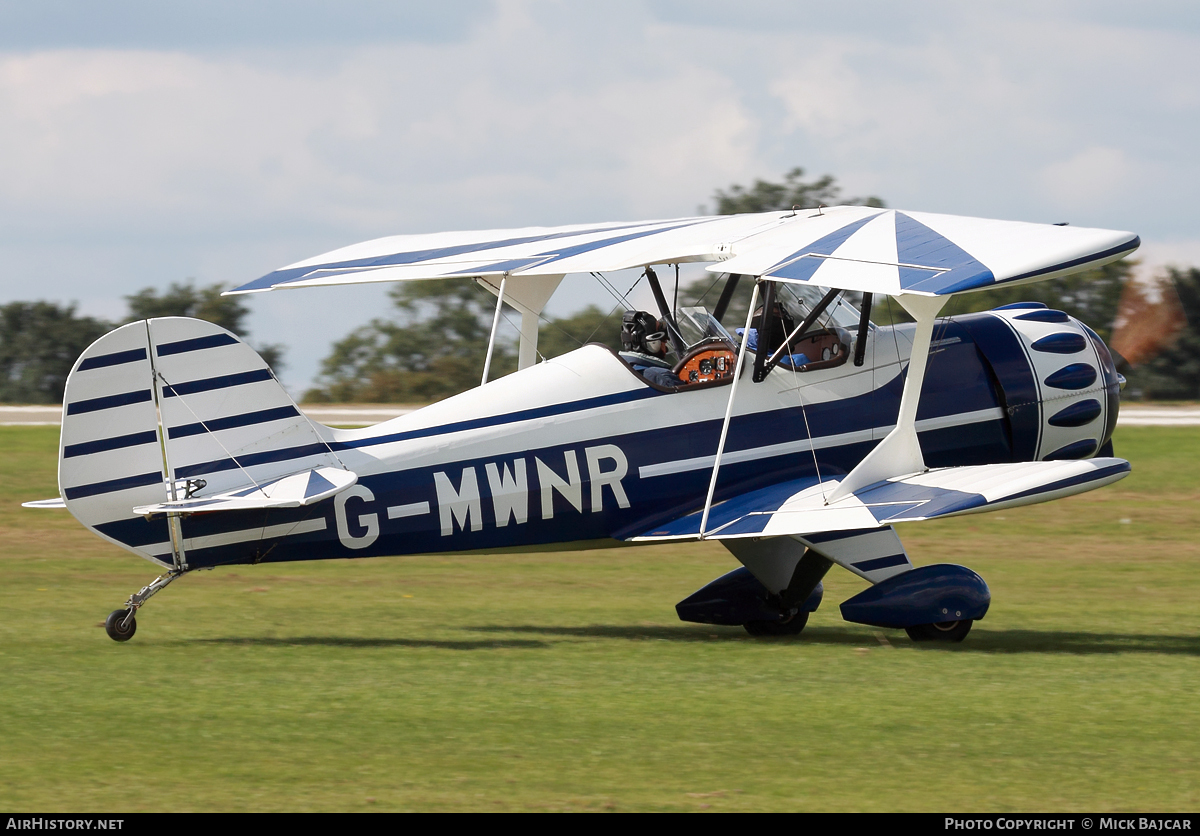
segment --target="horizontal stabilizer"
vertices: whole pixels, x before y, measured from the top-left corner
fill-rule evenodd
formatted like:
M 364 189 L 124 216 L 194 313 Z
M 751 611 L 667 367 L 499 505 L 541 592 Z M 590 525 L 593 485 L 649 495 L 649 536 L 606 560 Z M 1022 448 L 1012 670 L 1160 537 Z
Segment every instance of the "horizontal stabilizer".
M 29 508 L 37 508 L 66 509 L 65 501 L 60 497 L 56 497 L 51 499 L 32 501 L 22 503 L 22 507 Z
M 351 471 L 322 466 L 279 478 L 257 485 L 253 485 L 207 497 L 195 497 L 133 508 L 134 513 L 142 515 L 166 513 L 189 513 L 307 506 L 336 494 L 357 483 L 357 475 Z
M 750 492 L 713 506 L 704 537 L 711 539 L 788 536 L 875 528 L 888 525 L 1028 505 L 1092 490 L 1124 478 L 1132 469 L 1127 461 L 1113 457 L 1078 461 L 1048 461 L 941 468 L 876 482 L 833 502 L 826 502 L 841 480 L 800 479 Z M 696 512 L 629 539 L 637 542 L 700 538 L 701 512 Z

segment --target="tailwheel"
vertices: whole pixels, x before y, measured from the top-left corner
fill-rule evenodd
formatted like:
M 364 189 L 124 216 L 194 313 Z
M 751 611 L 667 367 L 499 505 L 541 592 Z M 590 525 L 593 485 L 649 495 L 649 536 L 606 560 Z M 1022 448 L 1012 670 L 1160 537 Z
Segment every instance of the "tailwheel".
M 188 571 L 185 567 L 175 568 L 162 575 L 128 598 L 125 608 L 111 612 L 105 622 L 105 629 L 110 638 L 119 642 L 129 641 L 136 631 L 136 621 L 135 614 L 148 599 Z
M 904 628 L 913 642 L 946 642 L 957 643 L 962 641 L 970 631 L 974 620 L 967 620 L 920 625 Z
M 129 609 L 119 609 L 110 613 L 105 622 L 105 628 L 109 637 L 115 641 L 121 642 L 128 641 L 135 634 L 137 627 L 134 611 Z
M 802 632 L 807 623 L 809 612 L 796 612 L 791 618 L 785 621 L 754 621 L 743 624 L 744 629 L 752 636 L 779 636 L 796 635 Z

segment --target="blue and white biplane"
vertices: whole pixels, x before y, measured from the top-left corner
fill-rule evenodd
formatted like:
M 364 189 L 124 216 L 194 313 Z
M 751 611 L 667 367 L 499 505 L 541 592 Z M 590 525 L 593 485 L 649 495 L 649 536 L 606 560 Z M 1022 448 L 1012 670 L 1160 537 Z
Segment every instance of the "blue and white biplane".
M 1134 233 L 845 206 L 818 210 L 391 237 L 362 243 L 288 266 L 229 292 L 246 293 L 356 283 L 472 278 L 497 297 L 492 343 L 505 304 L 520 313 L 519 371 L 491 381 L 471 390 L 367 429 L 332 429 L 307 419 L 254 350 L 223 328 L 187 317 L 151 319 L 119 327 L 86 349 L 66 385 L 59 463 L 60 498 L 30 505 L 65 508 L 95 533 L 165 570 L 107 618 L 108 635 L 121 642 L 135 634 L 135 612 L 153 595 L 188 572 L 222 565 L 409 554 L 591 548 L 672 541 L 718 540 L 743 564 L 676 605 L 684 621 L 743 626 L 754 635 L 798 634 L 822 599 L 822 577 L 835 563 L 872 584 L 840 606 L 847 621 L 906 630 L 916 640 L 960 641 L 991 603 L 988 587 L 975 572 L 953 564 L 913 566 L 894 524 L 1015 507 L 1084 492 L 1123 479 L 1131 467 L 1111 449 L 1122 381 L 1106 346 L 1086 324 L 1035 302 L 939 319 L 950 295 L 1061 276 L 1123 258 L 1140 245 Z M 595 344 L 537 363 L 538 317 L 565 275 L 644 268 L 675 354 L 679 387 L 653 384 L 610 348 Z M 702 261 L 724 286 L 713 309 L 669 307 L 652 267 Z M 753 283 L 745 322 L 724 323 L 737 284 Z M 916 321 L 884 326 L 870 320 L 887 296 Z

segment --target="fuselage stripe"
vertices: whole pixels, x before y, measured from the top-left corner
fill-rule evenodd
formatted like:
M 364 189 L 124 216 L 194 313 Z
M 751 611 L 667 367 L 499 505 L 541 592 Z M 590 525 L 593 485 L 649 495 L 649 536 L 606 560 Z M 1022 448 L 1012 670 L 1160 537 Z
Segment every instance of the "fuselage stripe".
M 327 521 L 323 516 L 314 519 L 222 533 L 185 539 L 185 547 L 190 551 L 240 543 L 324 531 L 327 527 Z
M 800 439 L 773 445 L 723 453 L 722 460 L 724 464 L 738 463 L 769 457 L 870 441 L 878 433 L 892 430 L 894 424 L 855 432 L 816 437 L 812 440 Z M 711 469 L 715 462 L 715 454 L 643 466 L 639 468 L 639 477 L 644 479 L 703 469 Z M 1003 410 L 995 408 L 973 412 L 922 420 L 917 422 L 917 432 L 1003 419 Z
M 185 538 L 185 547 L 189 552 L 241 543 L 324 531 L 328 526 L 325 517 L 315 519 L 233 531 L 190 538 Z M 149 544 L 132 546 L 141 551 L 150 553 L 162 560 L 171 561 L 170 542 L 156 542 Z
M 562 404 L 537 408 L 472 420 L 452 423 L 423 429 L 377 436 L 350 441 L 311 444 L 262 452 L 240 457 L 215 460 L 177 468 L 177 475 L 183 478 L 201 474 L 305 457 L 330 451 L 348 450 L 495 426 L 621 404 L 661 395 L 658 391 L 648 388 L 623 392 Z

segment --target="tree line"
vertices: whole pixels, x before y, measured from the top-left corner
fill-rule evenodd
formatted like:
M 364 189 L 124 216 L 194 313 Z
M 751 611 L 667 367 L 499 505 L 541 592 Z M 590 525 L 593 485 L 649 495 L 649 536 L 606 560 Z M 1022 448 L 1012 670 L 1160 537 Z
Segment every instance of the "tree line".
M 468 279 L 399 283 L 390 291 L 391 315 L 373 319 L 336 343 L 304 399 L 311 402 L 433 402 L 478 385 L 495 306 L 494 297 Z M 1137 263 L 1125 260 L 1064 278 L 955 296 L 942 312 L 947 316 L 985 310 L 1016 301 L 1037 301 L 1068 313 L 1090 325 L 1114 349 L 1120 370 L 1130 381 L 1125 397 L 1171 400 L 1200 399 L 1200 268 L 1167 268 L 1148 284 L 1134 279 Z M 0 402 L 59 403 L 68 371 L 84 348 L 116 324 L 75 315 L 75 306 L 40 302 L 15 302 L 0 307 Z M 794 168 L 779 182 L 757 180 L 749 186 L 733 185 L 714 194 L 714 212 L 721 215 L 845 204 L 885 206 L 877 196 L 844 199 L 833 175 L 806 180 L 804 169 Z M 196 287 L 191 283 L 173 284 L 162 294 L 150 287 L 128 297 L 127 322 L 154 316 L 193 316 L 216 323 L 244 337 L 248 309 L 239 297 L 221 297 L 222 286 Z M 538 348 L 542 357 L 554 357 L 592 341 L 618 348 L 622 304 L 605 311 L 593 304 L 568 317 L 542 319 Z M 492 379 L 516 370 L 517 343 L 502 332 L 493 351 Z M 679 290 L 681 304 L 714 303 L 714 277 L 705 277 Z M 727 322 L 744 321 L 752 284 L 743 281 L 726 315 Z M 872 318 L 878 325 L 908 319 L 904 312 L 884 299 L 873 309 Z M 281 346 L 258 346 L 259 352 L 276 371 L 283 360 Z
M 424 402 L 442 399 L 477 385 L 487 347 L 495 300 L 470 279 L 399 283 L 391 292 L 393 316 L 373 320 L 337 343 L 305 399 L 316 402 Z M 1119 368 L 1129 381 L 1125 397 L 1173 400 L 1200 399 L 1200 269 L 1169 268 L 1153 280 L 1147 291 L 1176 298 L 1176 319 L 1149 304 L 1136 312 L 1144 324 L 1160 330 L 1148 340 L 1149 350 L 1127 358 L 1121 355 L 1122 335 L 1114 333 L 1123 304 L 1142 285 L 1134 279 L 1138 262 L 1123 260 L 1068 277 L 954 296 L 942 312 L 946 316 L 982 311 L 1018 301 L 1036 301 L 1068 313 L 1088 324 L 1114 349 Z M 779 183 L 759 180 L 748 186 L 735 185 L 714 194 L 715 213 L 723 215 L 844 204 L 886 206 L 879 196 L 843 199 L 831 174 L 806 182 L 803 168 L 794 168 Z M 550 358 L 592 341 L 618 348 L 621 305 L 607 311 L 592 305 L 570 317 L 543 320 L 539 335 L 539 354 Z M 715 305 L 716 277 L 705 277 L 679 290 L 681 303 Z M 492 366 L 492 378 L 516 369 L 516 340 L 498 335 Z M 726 322 L 744 322 L 753 284 L 741 282 L 726 315 Z M 910 319 L 904 311 L 885 298 L 873 309 L 872 320 L 882 325 Z
M 239 297 L 221 297 L 224 286 L 196 287 L 192 280 L 174 284 L 162 293 L 152 286 L 126 297 L 127 315 L 118 323 L 76 314 L 76 304 L 60 304 L 46 301 L 14 302 L 0 306 L 0 403 L 53 404 L 61 403 L 67 376 L 78 357 L 93 341 L 120 325 L 151 317 L 186 316 L 207 320 L 247 339 L 248 335 L 245 321 L 251 311 Z M 283 348 L 277 345 L 262 345 L 255 347 L 263 358 L 277 373 L 283 363 Z

